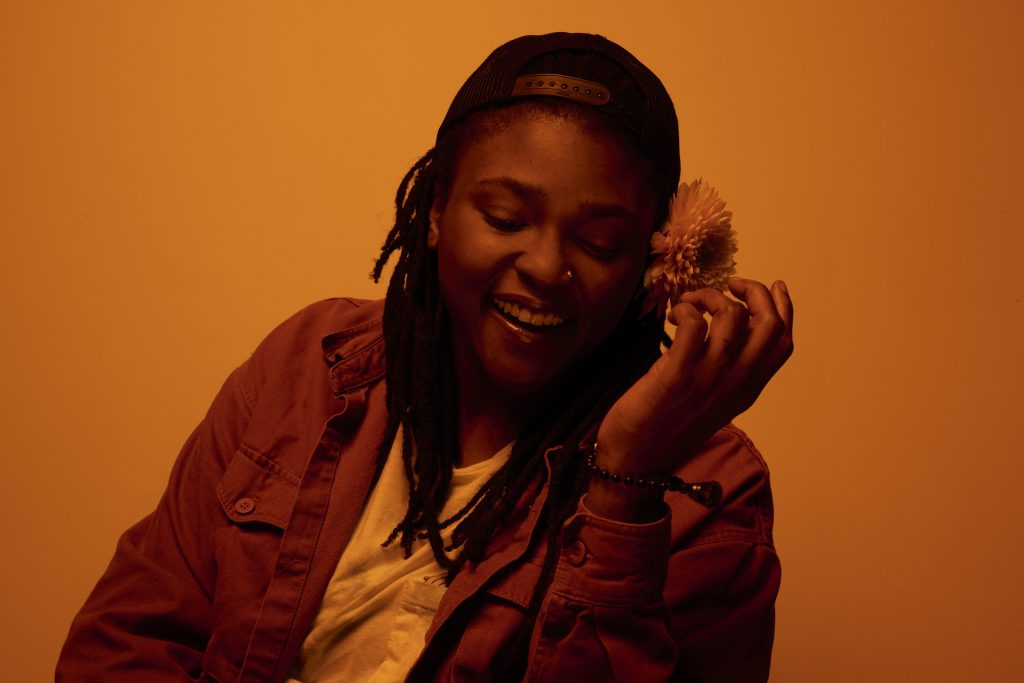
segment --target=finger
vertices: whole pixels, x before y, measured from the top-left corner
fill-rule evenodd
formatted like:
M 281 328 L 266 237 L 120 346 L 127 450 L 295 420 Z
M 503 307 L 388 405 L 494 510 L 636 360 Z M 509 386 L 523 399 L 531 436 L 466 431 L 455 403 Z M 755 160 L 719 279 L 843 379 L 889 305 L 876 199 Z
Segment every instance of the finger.
M 743 410 L 751 406 L 759 396 L 767 384 L 792 354 L 793 350 L 792 334 L 793 306 L 785 284 L 781 281 L 776 281 L 772 286 L 770 292 L 772 305 L 777 313 L 781 330 L 766 337 L 761 336 L 762 332 L 769 327 L 763 323 L 770 316 L 767 312 L 762 314 L 762 331 L 752 333 L 752 344 L 763 344 L 761 349 L 749 349 L 750 353 L 739 363 L 754 363 L 754 369 L 745 377 L 739 378 L 735 391 Z
M 742 347 L 747 336 L 748 318 L 747 308 L 741 303 L 731 299 L 722 292 L 714 289 L 703 289 L 685 293 L 681 300 L 691 304 L 700 311 L 707 311 L 712 317 L 707 338 L 707 357 L 714 365 L 721 365 L 731 361 L 738 350 Z
M 763 284 L 754 280 L 734 277 L 729 279 L 728 286 L 731 293 L 746 304 L 750 317 L 755 319 L 759 317 L 766 318 L 778 317 L 778 313 L 773 296 Z
M 731 292 L 747 305 L 750 315 L 750 335 L 740 359 L 754 365 L 783 336 L 786 330 L 785 324 L 777 308 L 774 296 L 762 283 L 752 280 L 740 278 L 731 278 L 728 283 Z
M 744 379 L 740 383 L 734 390 L 734 394 L 737 398 L 739 407 L 741 412 L 752 406 L 768 383 L 785 363 L 792 353 L 792 345 L 781 341 L 771 351 L 762 358 L 757 368 Z
M 783 322 L 784 332 L 776 344 L 777 366 L 781 366 L 792 354 L 794 348 L 793 333 L 794 307 L 785 282 L 779 280 L 774 283 L 772 289 L 772 296 L 776 303 L 776 307 Z
M 671 367 L 675 372 L 679 372 L 698 357 L 702 355 L 704 350 L 704 343 L 708 330 L 708 326 L 701 311 L 689 302 L 679 302 L 670 309 L 668 316 L 670 322 L 676 326 L 672 343 L 666 355 Z
M 784 281 L 778 280 L 773 285 L 771 291 L 777 309 L 790 335 L 792 335 L 794 314 L 792 301 L 786 285 Z

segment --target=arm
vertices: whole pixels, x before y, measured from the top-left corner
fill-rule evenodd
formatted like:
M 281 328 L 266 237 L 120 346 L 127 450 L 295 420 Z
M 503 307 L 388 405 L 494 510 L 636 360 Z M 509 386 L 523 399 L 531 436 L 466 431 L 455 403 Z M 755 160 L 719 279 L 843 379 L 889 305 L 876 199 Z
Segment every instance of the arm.
M 771 542 L 772 509 L 767 473 L 757 452 L 732 429 L 721 431 L 697 457 L 701 467 L 724 467 L 719 476 L 727 494 L 721 507 L 708 512 L 686 498 L 673 498 L 674 508 L 652 523 L 632 524 L 598 517 L 587 507 L 591 500 L 589 492 L 563 530 L 562 552 L 537 633 L 529 680 L 660 681 L 689 681 L 705 683 L 753 683 L 767 680 L 774 632 L 774 603 L 780 580 L 779 563 Z
M 534 645 L 529 679 L 558 680 L 584 668 L 588 680 L 677 680 L 753 682 L 767 680 L 774 624 L 774 601 L 779 585 L 778 562 L 771 544 L 771 506 L 766 469 L 739 464 L 761 462 L 759 457 L 737 459 L 740 450 L 728 447 L 728 441 L 750 447 L 746 439 L 715 440 L 734 417 L 748 408 L 792 352 L 793 309 L 786 287 L 779 281 L 769 289 L 754 281 L 732 278 L 728 287 L 741 301 L 730 300 L 721 292 L 706 289 L 684 294 L 668 316 L 677 327 L 671 348 L 613 405 L 597 431 L 598 465 L 612 472 L 656 480 L 691 466 L 705 454 L 723 446 L 722 483 L 731 498 L 698 525 L 688 524 L 684 506 L 670 542 L 666 540 L 671 522 L 660 491 L 626 486 L 592 478 L 586 500 L 593 514 L 582 524 L 571 518 L 563 530 L 562 551 Z M 574 562 L 571 553 L 581 545 L 589 549 L 586 562 Z M 695 467 L 715 473 L 717 458 Z M 718 446 L 701 447 L 710 439 Z
M 535 629 L 526 679 L 530 681 L 665 681 L 670 679 L 676 660 L 676 647 L 670 631 L 670 613 L 662 595 L 666 580 L 670 539 L 670 514 L 650 524 L 628 524 L 592 515 L 582 500 L 578 511 L 563 527 L 561 554 Z
M 673 679 L 682 681 L 751 683 L 768 681 L 774 635 L 774 606 L 780 583 L 780 567 L 778 557 L 770 545 L 737 540 L 712 542 L 692 548 L 673 556 L 670 574 L 685 577 L 684 581 L 666 587 L 666 600 L 671 604 L 673 633 L 679 648 L 676 674 Z
M 56 681 L 178 681 L 199 677 L 212 622 L 212 595 L 216 571 L 207 541 L 210 523 L 223 515 L 213 491 L 245 429 L 250 412 L 246 386 L 251 360 L 235 371 L 225 383 L 202 422 L 187 440 L 174 466 L 166 490 L 156 510 L 126 532 L 119 540 L 114 558 L 72 624 L 57 665 Z

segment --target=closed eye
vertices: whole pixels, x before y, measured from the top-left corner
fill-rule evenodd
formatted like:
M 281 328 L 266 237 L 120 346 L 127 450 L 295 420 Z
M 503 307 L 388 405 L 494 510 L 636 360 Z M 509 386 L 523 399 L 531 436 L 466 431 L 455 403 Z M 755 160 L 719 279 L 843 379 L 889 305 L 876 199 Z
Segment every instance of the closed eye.
M 518 220 L 498 217 L 484 212 L 483 215 L 484 219 L 489 225 L 503 232 L 513 232 L 521 229 L 528 224 Z
M 613 258 L 619 254 L 621 250 L 619 247 L 609 246 L 605 246 L 584 240 L 580 240 L 580 243 L 583 248 L 599 259 L 609 259 Z

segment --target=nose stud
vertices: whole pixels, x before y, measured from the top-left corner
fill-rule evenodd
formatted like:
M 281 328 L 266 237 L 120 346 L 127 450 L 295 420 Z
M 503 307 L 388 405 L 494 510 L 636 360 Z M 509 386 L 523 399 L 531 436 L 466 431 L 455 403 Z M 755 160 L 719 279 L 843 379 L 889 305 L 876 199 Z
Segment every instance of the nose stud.
M 567 276 L 567 279 L 570 281 L 574 280 L 575 276 L 575 275 L 571 268 L 568 268 L 566 272 Z

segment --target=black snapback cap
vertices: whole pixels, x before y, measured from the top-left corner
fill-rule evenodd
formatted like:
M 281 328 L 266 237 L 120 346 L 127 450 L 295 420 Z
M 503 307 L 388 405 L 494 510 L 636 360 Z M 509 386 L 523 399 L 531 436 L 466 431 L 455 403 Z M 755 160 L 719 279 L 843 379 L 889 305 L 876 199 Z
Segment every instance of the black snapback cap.
M 672 100 L 659 78 L 624 48 L 602 36 L 591 34 L 561 32 L 520 37 L 498 46 L 470 76 L 457 93 L 438 131 L 437 140 L 469 114 L 484 107 L 511 102 L 520 97 L 558 96 L 598 110 L 616 119 L 632 133 L 641 149 L 668 175 L 675 187 L 679 180 L 680 168 L 678 122 Z

